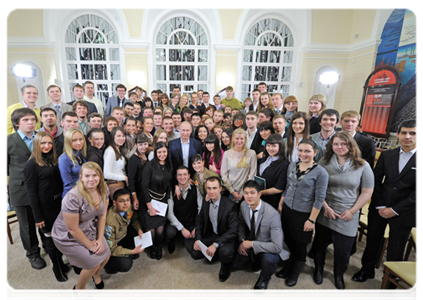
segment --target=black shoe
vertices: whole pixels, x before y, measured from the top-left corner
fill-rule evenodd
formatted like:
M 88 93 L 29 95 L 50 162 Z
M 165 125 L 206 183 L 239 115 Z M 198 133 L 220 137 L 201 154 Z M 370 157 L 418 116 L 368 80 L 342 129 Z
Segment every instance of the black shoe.
M 104 289 L 104 282 L 102 279 L 101 282 L 99 284 L 95 283 L 95 281 L 94 277 L 92 277 L 93 281 L 95 284 L 96 289 Z
M 267 289 L 267 286 L 269 282 L 267 279 L 267 281 L 263 280 L 260 276 L 259 278 L 255 284 L 254 289 Z
M 334 277 L 335 287 L 338 289 L 345 289 L 344 279 L 343 276 L 348 267 L 348 265 L 340 265 L 336 263 L 334 265 Z
M 156 259 L 159 260 L 161 260 L 162 256 L 162 246 L 158 246 L 160 247 L 157 247 Z
M 157 253 L 157 248 L 155 246 L 151 246 L 150 253 L 150 258 L 152 259 L 156 259 Z
M 78 267 L 74 266 L 72 266 L 74 271 L 77 275 L 79 275 L 82 269 Z
M 375 277 L 374 274 L 369 274 L 364 272 L 363 269 L 360 269 L 358 272 L 353 275 L 352 280 L 358 282 L 364 282 L 368 279 L 373 279 Z
M 222 263 L 221 266 L 221 268 L 219 274 L 219 281 L 221 282 L 225 282 L 230 276 L 231 272 L 230 268 L 230 264 L 227 265 Z
M 315 266 L 314 272 L 313 275 L 313 279 L 315 283 L 319 285 L 322 284 L 323 280 L 323 273 L 324 267 L 322 266 Z
M 40 270 L 46 267 L 46 263 L 44 259 L 43 259 L 39 256 L 37 256 L 33 258 L 29 258 L 29 262 L 30 262 L 32 268 L 38 270 Z
M 292 287 L 295 286 L 301 273 L 303 268 L 305 264 L 305 262 L 294 260 L 291 267 L 289 276 L 288 277 L 285 281 L 285 283 L 288 287 Z
M 54 265 L 52 269 L 55 276 L 58 282 L 64 282 L 68 280 L 68 278 L 67 276 L 61 268 L 60 265 Z
M 81 300 L 94 300 L 92 299 L 94 298 L 89 295 L 88 296 L 87 298 L 83 299 L 82 299 L 78 297 L 78 293 L 77 293 L 75 288 L 76 284 L 73 288 L 72 293 L 74 293 L 76 297 L 76 299 Z
M 141 256 L 138 254 L 130 254 L 129 257 L 130 258 L 133 260 L 137 259 Z
M 280 271 L 276 273 L 276 277 L 286 279 L 289 275 L 289 273 L 292 261 L 289 258 L 287 261 L 286 259 L 284 266 Z
M 172 254 L 175 250 L 176 246 L 175 244 L 175 240 L 173 239 L 171 239 L 168 243 L 168 250 L 169 254 Z

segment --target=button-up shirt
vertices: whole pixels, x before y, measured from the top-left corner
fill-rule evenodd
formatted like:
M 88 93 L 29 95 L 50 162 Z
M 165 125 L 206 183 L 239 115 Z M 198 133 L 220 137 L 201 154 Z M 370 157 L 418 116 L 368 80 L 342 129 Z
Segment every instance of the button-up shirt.
M 28 148 L 32 153 L 33 149 L 33 143 L 35 135 L 35 130 L 33 133 L 31 137 L 32 138 L 29 138 L 18 129 L 17 132 L 24 142 Z
M 414 148 L 414 149 L 407 152 L 404 152 L 402 148 L 401 147 L 399 154 L 399 173 L 401 173 L 403 169 L 408 162 L 410 158 L 414 155 L 417 149 L 418 148 Z
M 260 211 L 262 205 L 262 201 L 260 198 L 260 202 L 259 204 L 254 211 L 258 211 L 256 212 Z M 250 215 L 250 221 L 253 214 L 253 210 L 250 206 L 249 217 Z M 257 223 L 258 213 L 256 213 L 255 216 L 255 225 L 257 228 Z
M 219 197 L 219 198 L 214 204 L 213 201 L 210 201 L 209 217 L 212 224 L 214 234 L 218 234 L 217 227 L 218 229 L 218 214 L 220 203 L 221 197 Z
M 323 151 L 326 151 L 326 146 L 331 137 L 336 133 L 335 129 L 334 132 L 326 139 L 324 139 L 321 133 L 321 131 L 312 135 L 311 134 L 311 138 L 317 142 Z
M 189 161 L 189 152 L 190 143 L 189 139 L 188 142 L 186 144 L 182 142 L 182 138 L 181 140 L 182 155 L 183 161 L 183 165 L 187 167 L 188 167 Z
M 247 129 L 247 145 L 246 145 L 248 149 L 250 149 L 253 141 L 257 132 L 257 128 L 251 135 L 249 133 Z

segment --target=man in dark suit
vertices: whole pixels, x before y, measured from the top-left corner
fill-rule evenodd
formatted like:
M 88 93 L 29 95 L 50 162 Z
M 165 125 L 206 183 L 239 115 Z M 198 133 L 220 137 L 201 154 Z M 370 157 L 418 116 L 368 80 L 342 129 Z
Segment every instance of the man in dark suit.
M 254 272 L 261 269 L 260 275 L 253 289 L 267 289 L 268 282 L 277 268 L 279 260 L 279 255 L 282 251 L 283 232 L 282 231 L 280 215 L 272 206 L 260 199 L 261 195 L 259 184 L 255 180 L 250 180 L 245 183 L 243 188 L 245 201 L 241 203 L 239 215 L 239 243 L 238 251 L 235 256 L 231 266 L 235 269 L 242 269 L 252 263 Z
M 65 103 L 61 101 L 62 94 L 61 89 L 59 86 L 55 85 L 50 85 L 47 89 L 48 96 L 51 98 L 52 102 L 49 103 L 42 107 L 41 106 L 41 110 L 45 107 L 49 107 L 55 109 L 57 113 L 58 120 L 57 124 L 58 128 L 60 126 L 60 122 L 62 119 L 62 114 L 68 111 L 73 111 L 73 110 L 72 106 Z
M 360 271 L 355 274 L 352 279 L 358 282 L 363 282 L 370 278 L 374 278 L 375 273 L 374 268 L 380 254 L 382 247 L 386 225 L 389 224 L 390 228 L 389 235 L 389 242 L 387 250 L 387 261 L 402 261 L 405 247 L 409 237 L 411 229 L 416 226 L 416 120 L 407 120 L 400 124 L 396 133 L 401 146 L 395 149 L 386 150 L 381 153 L 374 171 L 375 177 L 375 187 L 369 209 L 368 218 L 368 229 L 366 245 L 362 258 L 362 267 Z
M 110 116 L 114 107 L 118 106 L 122 108 L 123 108 L 125 103 L 127 102 L 131 102 L 131 100 L 124 98 L 127 90 L 124 84 L 118 84 L 116 87 L 116 91 L 118 95 L 117 97 L 110 97 L 107 102 L 105 111 L 105 115 L 104 119 L 105 119 Z
M 341 120 L 340 123 L 343 130 L 348 132 L 349 134 L 353 136 L 358 145 L 360 149 L 362 158 L 367 161 L 372 168 L 374 167 L 374 163 L 376 154 L 376 150 L 374 141 L 370 138 L 363 135 L 355 131 L 360 121 L 360 116 L 358 112 L 352 110 L 344 112 L 341 116 Z
M 35 222 L 25 187 L 24 168 L 32 152 L 35 133 L 34 129 L 38 120 L 36 113 L 32 110 L 28 108 L 16 109 L 11 115 L 11 119 L 15 132 L 7 137 L 7 175 L 9 176 L 8 187 L 11 205 L 13 205 L 19 222 L 19 230 L 22 243 L 32 268 L 39 270 L 45 268 L 46 262 L 40 256 L 40 249 L 38 246 L 39 242 L 37 236 Z
M 73 104 L 77 101 L 81 101 L 85 102 L 88 106 L 88 111 L 87 116 L 94 112 L 98 112 L 96 107 L 94 103 L 86 101 L 85 100 L 84 98 L 85 94 L 84 88 L 81 85 L 77 84 L 72 88 L 72 94 L 73 94 L 75 98 L 76 99 L 72 101 L 67 103 L 69 105 L 73 108 Z
M 201 251 L 200 242 L 207 246 L 206 254 L 212 257 L 219 256 L 221 263 L 221 268 L 219 274 L 219 279 L 222 283 L 229 278 L 231 262 L 235 252 L 235 244 L 238 232 L 238 221 L 237 208 L 236 204 L 221 194 L 222 189 L 219 177 L 210 177 L 207 181 L 207 195 L 211 201 L 204 200 L 202 206 L 201 210 L 197 217 L 195 232 L 195 241 L 193 249 L 190 253 L 193 259 L 200 259 L 205 257 Z
M 249 111 L 246 116 L 245 123 L 246 121 L 247 131 L 246 129 L 247 135 L 247 148 L 254 150 L 258 155 L 260 146 L 263 140 L 259 133 L 257 129 L 258 119 L 258 114 L 254 111 Z
M 78 128 L 79 124 L 78 117 L 75 112 L 71 111 L 72 112 L 65 112 L 63 115 L 61 122 L 61 127 L 63 127 L 63 133 L 55 137 L 54 140 L 57 156 L 59 156 L 63 153 L 64 141 L 64 136 L 67 130 L 71 128 Z
M 251 94 L 252 96 L 253 103 L 250 105 L 249 110 L 249 111 L 253 111 L 257 112 L 257 108 L 258 106 L 261 93 L 259 89 L 254 89 Z
M 192 127 L 190 123 L 186 122 L 182 122 L 179 130 L 181 137 L 177 139 L 173 140 L 169 142 L 169 157 L 175 173 L 178 167 L 182 165 L 186 166 L 189 170 L 191 175 L 193 175 L 194 171 L 191 164 L 189 162 L 191 157 L 195 154 L 202 154 L 203 152 L 201 142 L 193 138 L 190 138 L 192 131 Z

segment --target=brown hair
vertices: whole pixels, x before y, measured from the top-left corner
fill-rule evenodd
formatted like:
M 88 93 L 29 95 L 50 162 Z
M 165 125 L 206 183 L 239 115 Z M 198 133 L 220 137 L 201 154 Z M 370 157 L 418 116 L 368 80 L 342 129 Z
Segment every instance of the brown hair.
M 323 159 L 325 163 L 325 165 L 329 164 L 331 158 L 334 153 L 333 148 L 333 144 L 334 138 L 338 138 L 342 140 L 347 143 L 347 146 L 349 150 L 350 159 L 354 167 L 357 169 L 365 164 L 365 160 L 361 158 L 361 152 L 354 138 L 348 133 L 344 131 L 339 131 L 334 134 L 329 141 L 326 146 L 326 150 L 324 153 Z

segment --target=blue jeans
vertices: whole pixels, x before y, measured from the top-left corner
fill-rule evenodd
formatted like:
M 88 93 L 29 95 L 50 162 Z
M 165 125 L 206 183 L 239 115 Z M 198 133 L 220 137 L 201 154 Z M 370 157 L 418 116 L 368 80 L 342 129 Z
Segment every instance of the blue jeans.
M 270 280 L 272 275 L 276 272 L 279 260 L 279 254 L 269 253 L 261 253 L 254 256 L 254 260 L 261 264 L 261 271 L 260 275 L 261 279 L 266 281 Z M 234 257 L 232 264 L 233 269 L 238 270 L 243 269 L 252 264 L 251 255 L 245 256 L 237 252 Z M 251 248 L 247 251 L 253 251 Z

